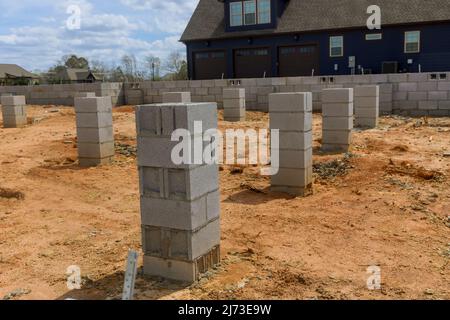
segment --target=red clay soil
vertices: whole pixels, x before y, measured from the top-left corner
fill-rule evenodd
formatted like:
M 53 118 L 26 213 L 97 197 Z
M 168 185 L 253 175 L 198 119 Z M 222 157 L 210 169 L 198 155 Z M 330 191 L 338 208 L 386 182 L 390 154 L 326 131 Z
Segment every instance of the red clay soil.
M 191 286 L 156 278 L 138 276 L 136 295 L 139 299 L 450 299 L 450 259 L 450 158 L 443 155 L 450 150 L 450 118 L 415 119 L 396 117 L 383 117 L 378 130 L 356 131 L 351 153 L 347 155 L 329 155 L 320 153 L 321 116 L 314 115 L 315 171 L 314 195 L 306 198 L 296 198 L 269 192 L 269 179 L 259 175 L 259 167 L 222 166 L 220 174 L 222 209 L 222 264 L 197 283 Z M 111 165 L 82 170 L 77 164 L 75 117 L 71 107 L 30 107 L 30 125 L 22 129 L 0 129 L 0 299 L 116 299 L 120 297 L 127 252 L 129 248 L 141 250 L 138 181 L 135 155 L 135 129 L 133 107 L 115 109 L 114 121 L 117 150 L 115 162 Z M 234 124 L 221 121 L 220 128 L 268 128 L 268 117 L 265 113 L 248 112 L 248 121 Z M 70 291 L 66 284 L 66 269 L 73 265 L 81 267 L 83 289 Z M 381 268 L 382 290 L 372 291 L 367 289 L 367 268 L 375 265 Z

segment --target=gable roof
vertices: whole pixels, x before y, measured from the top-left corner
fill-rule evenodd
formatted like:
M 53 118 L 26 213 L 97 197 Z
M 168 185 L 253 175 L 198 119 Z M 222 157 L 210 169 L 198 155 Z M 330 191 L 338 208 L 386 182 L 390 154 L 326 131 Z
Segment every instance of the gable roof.
M 96 80 L 102 80 L 103 78 L 102 76 L 92 72 L 88 69 L 87 69 L 66 68 L 58 72 L 56 77 L 58 80 L 65 81 L 86 81 L 91 74 Z
M 286 8 L 275 29 L 231 32 L 225 32 L 224 9 L 224 1 L 214 0 L 200 0 L 196 9 L 181 38 L 183 42 L 198 40 L 241 37 L 245 36 L 301 32 L 366 27 L 366 22 L 369 16 L 366 12 L 368 7 L 375 4 L 381 7 L 382 15 L 382 25 L 394 25 L 429 22 L 450 21 L 450 11 L 449 0 L 316 0 L 294 0 L 286 1 Z
M 35 79 L 33 78 L 38 78 L 37 76 L 31 73 L 19 66 L 15 64 L 0 64 L 0 77 L 1 79 L 10 78 L 30 78 Z

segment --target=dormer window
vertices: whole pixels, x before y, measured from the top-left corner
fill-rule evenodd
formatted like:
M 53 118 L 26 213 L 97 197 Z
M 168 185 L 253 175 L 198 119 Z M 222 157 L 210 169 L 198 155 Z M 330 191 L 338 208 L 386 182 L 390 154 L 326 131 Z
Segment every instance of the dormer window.
M 230 26 L 233 27 L 253 25 L 262 24 L 267 24 L 271 23 L 271 0 L 248 0 L 244 1 L 234 1 L 230 2 Z

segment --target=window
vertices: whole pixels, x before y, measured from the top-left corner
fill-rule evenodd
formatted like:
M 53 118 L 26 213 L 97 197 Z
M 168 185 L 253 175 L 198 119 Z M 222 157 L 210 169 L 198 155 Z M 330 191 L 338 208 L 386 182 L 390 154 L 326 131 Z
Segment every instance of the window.
M 366 34 L 366 39 L 367 41 L 382 40 L 382 34 L 380 33 L 376 33 L 374 34 Z
M 330 38 L 330 57 L 342 57 L 344 54 L 344 43 L 343 45 L 344 37 L 342 36 L 333 36 L 331 37 Z
M 230 3 L 230 25 L 233 26 L 240 26 L 243 24 L 242 9 L 242 2 L 238 1 L 240 2 L 234 2 Z
M 268 24 L 271 22 L 271 0 L 247 0 L 245 1 L 234 1 L 230 3 L 230 26 L 233 27 L 245 25 Z
M 269 0 L 258 0 L 258 23 L 261 24 L 267 24 L 271 22 L 271 1 Z
M 405 53 L 416 53 L 420 52 L 420 31 L 412 31 L 408 32 L 405 32 L 405 43 L 404 47 Z
M 247 25 L 252 25 L 256 24 L 256 0 L 251 0 L 249 1 L 244 1 L 244 24 Z

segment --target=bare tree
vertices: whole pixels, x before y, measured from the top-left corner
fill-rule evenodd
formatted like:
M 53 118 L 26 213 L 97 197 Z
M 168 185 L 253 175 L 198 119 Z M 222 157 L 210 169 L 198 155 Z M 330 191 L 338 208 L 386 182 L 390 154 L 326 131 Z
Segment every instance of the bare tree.
M 183 80 L 187 79 L 187 64 L 185 60 L 182 56 L 180 52 L 172 52 L 167 59 L 165 64 L 165 68 L 168 73 L 169 73 L 169 77 L 173 79 L 174 80 Z
M 161 62 L 160 58 L 153 55 L 149 55 L 145 57 L 145 66 L 146 70 L 148 70 L 150 75 L 150 79 L 153 81 L 160 80 L 160 72 Z

